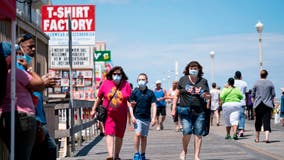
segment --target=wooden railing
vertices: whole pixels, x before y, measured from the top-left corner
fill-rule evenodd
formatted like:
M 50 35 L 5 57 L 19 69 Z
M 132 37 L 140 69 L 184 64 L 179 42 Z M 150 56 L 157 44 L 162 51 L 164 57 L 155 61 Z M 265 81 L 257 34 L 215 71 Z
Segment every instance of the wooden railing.
M 73 104 L 72 106 L 68 99 L 61 99 L 59 100 L 49 100 L 45 105 L 45 109 L 47 121 L 48 125 L 47 126 L 49 131 L 51 135 L 56 141 L 58 145 L 58 157 L 68 157 L 73 156 L 77 149 L 82 145 L 82 141 L 90 141 L 93 137 L 97 135 L 96 129 L 95 120 L 91 118 L 90 114 L 94 101 L 77 100 L 73 100 Z M 64 144 L 66 145 L 61 145 Z

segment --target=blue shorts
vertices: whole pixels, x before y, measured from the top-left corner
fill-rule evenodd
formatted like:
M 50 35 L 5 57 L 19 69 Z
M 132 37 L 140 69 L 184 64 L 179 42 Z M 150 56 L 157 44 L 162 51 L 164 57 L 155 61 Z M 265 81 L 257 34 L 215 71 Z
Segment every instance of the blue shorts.
M 203 136 L 206 134 L 206 127 L 205 118 L 205 114 L 204 112 L 198 113 L 196 113 L 193 111 L 188 110 L 187 112 L 183 113 L 179 113 L 180 118 L 182 127 L 183 127 L 183 135 L 188 135 L 192 134 L 196 135 Z
M 136 123 L 134 123 L 134 128 L 136 133 L 139 133 L 143 136 L 147 136 L 148 134 L 150 123 L 150 121 L 145 121 L 137 119 L 136 118 Z

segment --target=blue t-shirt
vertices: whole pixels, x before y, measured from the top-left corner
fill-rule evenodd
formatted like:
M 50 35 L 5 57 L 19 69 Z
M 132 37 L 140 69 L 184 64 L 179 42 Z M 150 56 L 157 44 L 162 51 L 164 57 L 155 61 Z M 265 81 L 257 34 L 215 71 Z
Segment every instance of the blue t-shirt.
M 136 106 L 134 107 L 133 108 L 134 115 L 136 119 L 142 119 L 140 120 L 150 121 L 151 117 L 151 104 L 156 102 L 156 98 L 152 90 L 151 90 L 147 88 L 144 90 L 140 90 L 139 88 L 135 88 L 130 97 L 130 102 L 133 101 L 137 102 L 136 103 Z
M 159 90 L 155 89 L 154 92 L 155 95 L 157 99 L 165 96 L 164 91 L 161 87 Z M 166 105 L 166 104 L 165 100 L 160 100 L 162 101 L 156 101 L 157 108 L 158 107 L 165 107 Z
M 37 121 L 39 121 L 42 125 L 46 125 L 47 124 L 46 119 L 43 103 L 43 97 L 42 93 L 38 92 L 33 92 L 33 95 L 37 97 L 38 99 L 38 103 L 35 109 L 36 109 L 36 114 L 35 116 L 37 117 L 35 117 Z

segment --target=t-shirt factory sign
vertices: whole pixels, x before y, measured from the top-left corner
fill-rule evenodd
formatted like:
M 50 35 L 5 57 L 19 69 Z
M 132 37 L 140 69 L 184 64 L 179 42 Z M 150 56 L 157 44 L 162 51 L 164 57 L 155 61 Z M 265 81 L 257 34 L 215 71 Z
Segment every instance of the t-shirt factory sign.
M 88 69 L 93 69 L 92 54 L 92 47 L 86 46 L 73 46 L 72 51 L 72 58 L 73 66 L 71 66 L 75 69 L 83 69 L 81 68 Z M 53 69 L 68 69 L 69 67 L 69 50 L 67 46 L 53 46 L 51 47 L 50 48 L 50 60 L 49 67 Z
M 50 5 L 46 5 L 42 7 L 42 31 L 49 35 L 50 39 L 49 44 L 52 45 L 68 45 L 68 14 L 71 18 L 72 36 L 72 45 L 95 45 L 95 5 L 55 5 L 57 6 Z

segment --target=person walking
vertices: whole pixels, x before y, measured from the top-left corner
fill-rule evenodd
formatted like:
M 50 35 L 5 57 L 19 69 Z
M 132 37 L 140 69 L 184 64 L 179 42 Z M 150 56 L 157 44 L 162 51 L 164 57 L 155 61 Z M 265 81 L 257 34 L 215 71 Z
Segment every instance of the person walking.
M 258 143 L 262 124 L 264 129 L 265 135 L 265 140 L 263 140 L 267 143 L 270 143 L 269 134 L 271 131 L 270 121 L 271 119 L 271 113 L 274 107 L 274 99 L 276 95 L 275 92 L 275 88 L 273 84 L 270 80 L 267 80 L 268 73 L 267 70 L 261 70 L 260 73 L 260 80 L 256 81 L 254 85 L 252 90 L 253 106 L 255 110 L 255 125 L 256 137 L 255 142 Z
M 154 93 L 157 99 L 156 103 L 157 109 L 157 128 L 156 128 L 159 132 L 159 130 L 163 130 L 164 128 L 163 122 L 165 121 L 166 115 L 166 102 L 165 100 L 167 99 L 167 95 L 166 90 L 161 87 L 161 82 L 162 81 L 158 80 L 156 82 L 156 88 L 154 89 Z M 161 115 L 161 120 L 160 118 Z
M 234 140 L 238 140 L 237 132 L 237 128 L 239 121 L 240 113 L 242 104 L 241 103 L 242 98 L 243 100 L 243 95 L 239 88 L 235 87 L 234 84 L 234 78 L 229 78 L 227 82 L 228 83 L 226 87 L 222 90 L 220 97 L 221 100 L 223 105 L 222 106 L 224 118 L 226 129 L 226 135 L 225 139 L 230 139 L 232 138 L 230 134 L 231 129 L 232 127 L 233 133 L 233 138 Z
M 252 95 L 252 91 L 250 88 L 246 95 L 246 100 L 247 112 L 247 116 L 249 120 L 254 120 L 254 113 L 253 108 Z
M 173 100 L 176 95 L 177 91 L 177 89 L 178 81 L 173 81 L 172 84 L 172 88 L 170 88 L 170 90 L 168 92 L 167 98 L 169 103 L 171 106 L 171 111 L 173 108 Z M 175 131 L 178 132 L 182 130 L 182 129 L 179 119 L 177 112 L 175 113 L 177 114 L 173 116 L 173 121 L 175 124 Z
M 177 112 L 180 117 L 182 128 L 183 126 L 182 150 L 179 156 L 180 160 L 186 160 L 187 151 L 190 140 L 192 134 L 194 134 L 194 160 L 200 160 L 200 153 L 202 141 L 202 136 L 206 135 L 205 111 L 207 105 L 205 99 L 210 100 L 210 95 L 208 83 L 206 79 L 202 78 L 203 74 L 202 66 L 196 61 L 190 61 L 186 66 L 184 70 L 184 76 L 181 77 L 178 83 L 178 90 L 176 95 L 173 100 L 173 108 L 170 115 L 174 116 Z M 179 98 L 179 106 L 176 105 Z
M 284 125 L 284 88 L 281 88 L 282 93 L 280 103 L 280 120 L 283 127 Z
M 210 120 L 211 118 L 211 125 L 213 125 L 213 118 L 215 115 L 216 119 L 216 125 L 219 126 L 220 124 L 219 110 L 220 104 L 220 90 L 218 90 L 217 91 L 216 84 L 214 81 L 212 84 L 212 89 L 210 90 L 211 98 L 210 103 L 211 115 Z
M 107 117 L 104 123 L 107 151 L 108 151 L 108 155 L 106 160 L 120 160 L 119 155 L 122 146 L 124 134 L 126 129 L 127 117 L 128 102 L 132 91 L 130 85 L 127 80 L 129 79 L 121 66 L 114 66 L 106 75 L 106 79 L 99 88 L 97 101 L 95 102 L 91 112 L 93 118 L 96 113 L 96 109 L 103 99 L 103 106 L 106 107 L 107 113 Z
M 239 137 L 244 137 L 245 121 L 246 116 L 245 115 L 246 100 L 246 96 L 245 95 L 247 91 L 246 92 L 247 88 L 247 83 L 243 80 L 242 79 L 242 75 L 240 71 L 236 71 L 235 74 L 234 79 L 235 77 L 235 83 L 234 85 L 239 88 L 243 95 L 243 98 L 240 103 L 242 104 L 240 114 L 240 118 L 238 126 L 239 133 Z
M 154 126 L 156 122 L 156 98 L 152 90 L 148 89 L 147 85 L 148 81 L 148 76 L 144 73 L 140 73 L 138 76 L 137 81 L 139 88 L 135 88 L 131 95 L 130 99 L 131 107 L 129 107 L 130 114 L 132 118 L 132 123 L 133 121 L 135 131 L 134 140 L 134 145 L 135 153 L 133 159 L 134 160 L 146 160 L 146 156 L 145 155 L 147 143 L 147 138 L 149 129 L 149 125 Z M 151 118 L 151 109 L 152 107 L 153 115 L 151 120 Z M 139 146 L 141 146 L 141 152 L 139 152 Z

